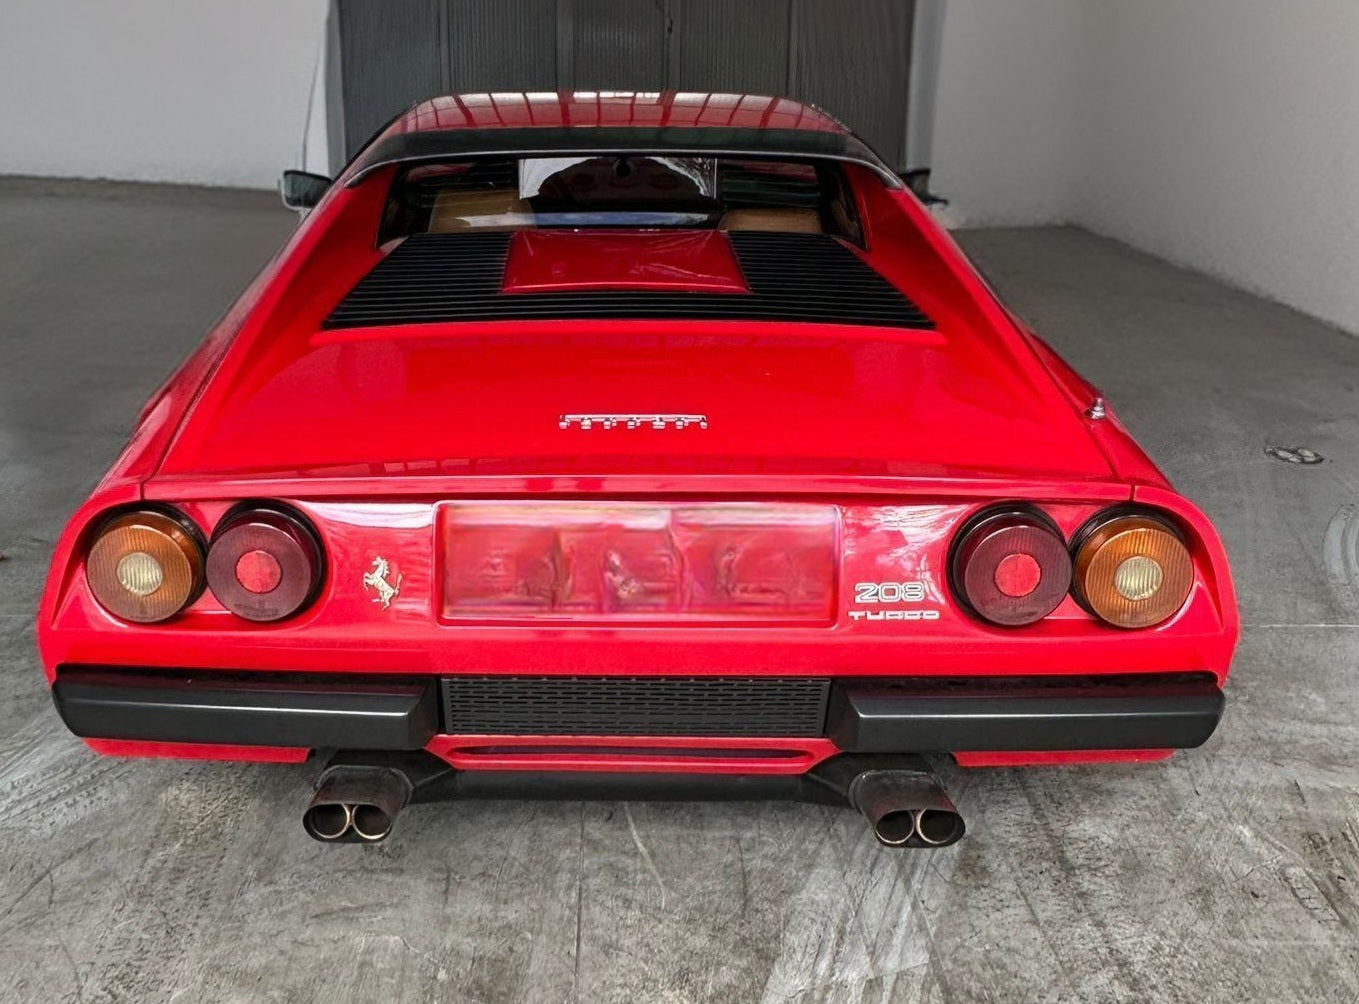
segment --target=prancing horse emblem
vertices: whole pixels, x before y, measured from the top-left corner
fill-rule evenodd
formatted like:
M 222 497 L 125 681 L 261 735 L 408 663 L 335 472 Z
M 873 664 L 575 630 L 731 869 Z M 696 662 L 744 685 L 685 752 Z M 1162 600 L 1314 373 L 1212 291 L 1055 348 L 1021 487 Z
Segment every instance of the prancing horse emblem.
M 402 576 L 399 572 L 394 583 L 389 581 L 390 569 L 388 561 L 383 557 L 377 556 L 373 559 L 372 571 L 365 573 L 362 580 L 364 588 L 373 590 L 377 593 L 372 599 L 384 610 L 388 609 L 392 600 L 398 595 L 402 582 Z

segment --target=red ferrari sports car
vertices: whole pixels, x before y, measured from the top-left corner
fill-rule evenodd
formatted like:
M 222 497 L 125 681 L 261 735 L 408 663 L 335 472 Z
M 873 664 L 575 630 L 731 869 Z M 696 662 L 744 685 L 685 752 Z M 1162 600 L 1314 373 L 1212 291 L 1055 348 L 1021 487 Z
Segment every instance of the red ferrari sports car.
M 381 841 L 406 804 L 465 797 L 793 798 L 854 806 L 887 846 L 946 846 L 964 825 L 932 767 L 946 758 L 971 767 L 1156 759 L 1203 743 L 1215 729 L 1239 624 L 1227 562 L 1215 529 L 1160 474 L 1094 390 L 1003 306 L 898 175 L 832 117 L 794 101 L 737 94 L 464 94 L 420 103 L 372 139 L 334 181 L 290 174 L 284 195 L 314 210 L 206 340 L 148 403 L 127 448 L 60 538 L 38 619 L 39 642 L 60 717 L 98 753 L 296 762 L 325 758 L 304 826 L 321 841 Z

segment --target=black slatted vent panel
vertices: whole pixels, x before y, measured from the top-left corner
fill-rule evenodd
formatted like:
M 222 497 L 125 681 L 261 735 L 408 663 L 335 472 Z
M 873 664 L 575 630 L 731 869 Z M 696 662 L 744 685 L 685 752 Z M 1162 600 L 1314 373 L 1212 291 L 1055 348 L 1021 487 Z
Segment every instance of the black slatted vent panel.
M 933 325 L 922 311 L 866 263 L 832 237 L 819 234 L 733 232 L 728 235 L 751 294 L 607 290 L 504 294 L 500 291 L 511 237 L 509 233 L 444 233 L 411 235 L 368 273 L 333 310 L 323 326 L 330 329 L 404 324 L 531 319 L 642 319 L 811 321 L 927 330 Z
M 443 678 L 444 733 L 467 735 L 572 735 L 770 737 L 793 738 L 822 736 L 830 681 L 817 678 L 461 676 Z

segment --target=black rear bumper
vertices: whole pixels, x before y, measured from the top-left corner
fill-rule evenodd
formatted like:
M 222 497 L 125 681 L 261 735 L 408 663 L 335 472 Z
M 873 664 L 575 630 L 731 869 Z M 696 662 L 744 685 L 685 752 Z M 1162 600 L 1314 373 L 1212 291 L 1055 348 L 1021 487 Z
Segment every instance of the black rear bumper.
M 805 716 L 769 715 L 760 702 L 761 678 L 691 677 L 565 678 L 502 677 L 477 695 L 495 714 L 496 729 L 477 728 L 476 708 L 453 707 L 449 682 L 430 677 L 352 678 L 337 674 L 278 674 L 61 666 L 53 690 L 57 710 L 72 733 L 87 738 L 204 744 L 380 750 L 418 750 L 454 722 L 457 734 L 549 734 L 536 729 L 520 730 L 502 706 L 506 696 L 532 694 L 536 682 L 550 679 L 562 735 L 714 735 L 712 728 L 696 731 L 705 695 L 722 705 L 717 716 L 739 721 L 732 694 L 749 701 L 749 726 L 718 735 L 766 735 L 787 739 L 828 737 L 845 753 L 882 753 L 1174 749 L 1198 747 L 1213 734 L 1223 711 L 1223 695 L 1210 674 L 1149 674 L 1078 678 L 918 678 L 821 680 L 823 687 L 784 688 L 789 700 L 809 701 Z M 580 725 L 572 728 L 571 701 L 580 701 Z
M 66 726 L 78 736 L 89 738 L 251 746 L 401 750 L 422 748 L 438 730 L 438 703 L 431 684 L 406 678 L 388 681 L 352 680 L 336 675 L 229 674 L 193 671 L 162 672 L 108 667 L 62 667 L 52 690 L 56 707 Z
M 861 682 L 832 688 L 826 733 L 842 750 L 867 753 L 942 751 L 994 752 L 1019 751 L 1184 749 L 1200 747 L 1214 732 L 1223 713 L 1224 699 L 1213 676 L 1188 675 L 1168 677 L 1121 677 L 1059 681 L 974 680 L 939 683 L 916 681 Z

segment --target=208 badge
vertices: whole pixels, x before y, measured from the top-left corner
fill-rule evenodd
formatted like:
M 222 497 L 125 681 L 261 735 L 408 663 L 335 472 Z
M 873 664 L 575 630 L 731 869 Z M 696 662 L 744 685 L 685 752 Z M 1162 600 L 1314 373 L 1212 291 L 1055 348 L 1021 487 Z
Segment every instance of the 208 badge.
M 855 584 L 855 603 L 879 605 L 920 604 L 929 601 L 929 593 L 924 582 L 918 581 L 904 582 L 864 582 Z M 883 621 L 914 622 L 940 620 L 941 610 L 912 607 L 906 609 L 883 609 L 878 605 L 871 609 L 850 609 L 847 613 L 852 621 Z

